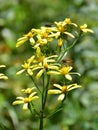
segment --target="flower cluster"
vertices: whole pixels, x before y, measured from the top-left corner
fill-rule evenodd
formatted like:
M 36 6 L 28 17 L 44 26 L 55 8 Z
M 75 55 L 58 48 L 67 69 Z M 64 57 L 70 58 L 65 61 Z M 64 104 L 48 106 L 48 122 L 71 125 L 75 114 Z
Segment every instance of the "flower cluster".
M 62 21 L 58 22 L 56 21 L 54 22 L 54 26 L 48 27 L 44 26 L 39 29 L 32 28 L 29 32 L 22 37 L 17 40 L 16 48 L 27 42 L 30 44 L 34 51 L 33 50 L 33 55 L 25 61 L 24 62 L 21 66 L 22 68 L 21 70 L 17 72 L 17 75 L 19 75 L 25 72 L 30 76 L 35 86 L 40 92 L 40 93 L 42 96 L 42 106 L 43 110 L 40 110 L 44 112 L 44 108 L 46 103 L 47 98 L 47 94 L 59 94 L 58 99 L 58 101 L 64 101 L 67 93 L 68 92 L 74 89 L 82 87 L 76 83 L 72 83 L 73 78 L 72 77 L 73 74 L 76 74 L 80 76 L 80 74 L 76 72 L 72 72 L 72 69 L 73 67 L 67 64 L 63 65 L 62 64 L 61 62 L 67 53 L 69 49 L 71 49 L 77 42 L 81 36 L 81 34 L 89 32 L 89 33 L 93 33 L 93 30 L 89 29 L 86 24 L 78 26 L 76 23 L 72 22 L 70 18 L 67 18 Z M 23 89 L 22 92 L 28 96 L 24 97 L 18 97 L 17 96 L 16 101 L 13 102 L 13 105 L 24 103 L 23 108 L 25 111 L 28 107 L 28 104 L 34 100 L 38 99 L 39 98 L 33 90 L 32 88 L 26 88 L 28 89 Z M 49 82 L 52 80 L 48 80 L 51 78 L 51 75 L 58 75 L 56 76 L 62 75 L 65 79 L 63 85 L 54 83 L 53 86 L 57 88 L 58 89 L 49 89 Z M 51 53 L 47 52 L 49 51 L 48 48 L 50 43 L 52 43 L 51 46 L 56 46 L 55 51 L 51 51 Z M 37 84 L 39 79 L 42 79 L 43 85 L 40 89 L 38 85 Z M 66 81 L 67 79 L 69 84 L 66 83 Z M 55 44 L 56 42 L 57 40 L 57 44 Z M 70 41 L 70 45 L 69 43 Z M 71 80 L 71 84 L 70 83 Z
M 60 68 L 58 67 L 59 66 L 52 64 L 56 62 L 55 59 L 52 59 L 57 57 L 57 55 L 51 55 L 53 56 L 46 57 L 44 56 L 36 57 L 36 60 L 34 56 L 30 57 L 27 61 L 28 62 L 24 62 L 24 64 L 22 64 L 23 69 L 17 72 L 17 76 L 18 75 L 22 73 L 26 70 L 29 75 L 32 76 L 33 76 L 34 71 L 36 71 L 37 69 L 36 78 L 40 78 L 45 71 L 48 72 L 46 71 L 53 70 L 57 70 Z

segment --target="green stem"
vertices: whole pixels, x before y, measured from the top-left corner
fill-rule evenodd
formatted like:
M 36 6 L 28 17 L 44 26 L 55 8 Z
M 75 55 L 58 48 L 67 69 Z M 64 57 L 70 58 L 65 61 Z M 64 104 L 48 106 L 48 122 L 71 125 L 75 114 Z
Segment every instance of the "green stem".
M 48 89 L 50 81 L 50 76 L 48 74 L 47 79 L 48 77 L 46 86 L 45 91 L 45 95 L 43 104 L 44 108 L 45 108 L 47 97 Z
M 81 33 L 79 36 L 69 47 L 65 48 L 63 52 L 61 52 L 61 54 L 58 58 L 57 62 L 60 62 L 67 51 L 73 47 L 78 41 L 81 35 Z
M 39 130 L 43 130 L 43 111 L 41 111 L 40 114 L 40 121 Z
M 34 80 L 32 76 L 29 75 L 29 76 L 33 82 L 34 86 L 37 88 L 40 93 L 41 93 L 41 91 Z
M 42 93 L 41 97 L 42 95 L 41 99 L 42 105 L 41 103 L 42 107 L 41 105 L 40 118 L 40 123 L 39 130 L 43 130 L 43 120 L 44 108 L 43 104 L 44 100 L 44 95 L 45 83 L 45 78 L 44 73 L 42 77 L 43 79 L 43 88 Z
M 49 84 L 50 76 L 48 76 L 47 83 L 45 87 L 45 78 L 44 80 L 45 76 L 43 73 L 43 85 L 42 98 L 42 109 L 41 107 L 42 110 L 40 112 L 40 121 L 39 130 L 43 130 L 43 126 L 44 112 L 47 98 L 48 88 Z
M 34 115 L 35 112 L 35 115 L 37 115 L 38 117 L 39 114 L 34 107 L 34 105 L 31 101 L 28 105 L 29 107 L 29 109 L 32 115 Z M 33 111 L 34 111 L 34 112 L 33 112 Z

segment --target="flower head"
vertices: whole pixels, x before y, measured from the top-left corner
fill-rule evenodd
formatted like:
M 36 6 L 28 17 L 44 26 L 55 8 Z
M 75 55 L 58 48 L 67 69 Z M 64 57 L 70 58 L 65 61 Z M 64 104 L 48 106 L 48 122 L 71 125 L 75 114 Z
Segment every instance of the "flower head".
M 23 110 L 27 110 L 28 108 L 28 104 L 33 101 L 38 99 L 39 97 L 35 94 L 38 92 L 32 92 L 33 89 L 31 88 L 32 89 L 28 88 L 23 90 L 21 90 L 25 93 L 29 95 L 25 97 L 18 97 L 17 96 L 16 101 L 13 102 L 13 105 L 22 104 L 23 104 Z
M 87 28 L 87 24 L 82 25 L 80 26 L 80 30 L 85 33 L 90 32 L 90 33 L 94 33 L 94 31 L 90 29 Z
M 62 86 L 58 84 L 54 84 L 54 86 L 58 89 L 52 89 L 48 90 L 48 94 L 60 94 L 58 98 L 58 101 L 63 101 L 66 95 L 66 93 L 74 89 L 82 87 L 80 85 L 74 84 L 68 85 L 64 85 Z
M 66 75 L 65 76 L 68 80 L 72 80 L 72 76 L 71 78 L 70 72 L 72 69 L 72 67 L 70 66 L 66 66 L 62 67 L 59 71 L 62 75 Z
M 32 88 L 23 89 L 21 90 L 23 93 L 30 94 L 31 94 L 35 88 L 34 87 Z
M 38 57 L 38 61 L 41 61 L 39 63 L 35 64 L 35 65 L 32 70 L 34 70 L 32 71 L 38 70 L 38 73 L 36 74 L 36 78 L 42 77 L 41 76 L 45 71 L 52 70 L 57 70 L 60 68 L 58 66 L 53 64 L 54 62 L 55 64 L 55 59 L 57 56 L 58 55 L 53 55 L 48 57 L 41 56 L 43 57 Z
M 55 33 L 54 34 L 54 36 L 58 37 L 57 38 L 62 35 L 62 34 L 67 35 L 73 38 L 74 38 L 74 35 L 71 33 L 67 31 L 66 22 L 62 21 L 60 22 L 55 22 L 56 26 L 57 26 L 55 31 L 57 32 Z M 53 34 L 52 34 L 52 35 L 53 35 Z
M 22 45 L 24 43 L 29 40 L 31 44 L 32 43 L 35 43 L 35 41 L 33 37 L 33 33 L 31 31 L 29 32 L 22 37 L 17 40 L 16 47 L 18 47 Z
M 72 68 L 71 66 L 64 66 L 55 71 L 53 70 L 48 71 L 47 74 L 48 74 L 52 75 L 50 74 L 58 75 L 64 75 L 66 79 L 71 80 L 72 80 L 72 78 L 71 74 L 76 74 L 80 76 L 80 74 L 75 72 L 69 72 L 73 69 Z
M 56 27 L 55 31 L 54 36 L 56 36 L 56 38 L 57 38 L 63 34 L 64 35 L 68 35 L 70 37 L 74 38 L 74 35 L 72 33 L 68 32 L 67 27 L 70 25 L 72 25 L 76 27 L 78 26 L 74 23 L 72 23 L 70 18 L 66 18 L 65 20 L 58 22 L 55 21 L 54 24 L 55 22 Z M 52 35 L 53 35 L 53 34 L 52 33 Z
M 77 27 L 77 24 L 73 23 L 72 23 L 70 18 L 66 18 L 64 21 L 66 25 L 72 25 L 76 27 Z
M 23 63 L 25 64 L 20 65 L 24 68 L 23 69 L 17 72 L 16 75 L 20 75 L 21 74 L 26 70 L 28 74 L 32 76 L 33 74 L 32 69 L 33 67 L 32 62 L 35 62 L 35 56 L 30 57 L 26 62 Z
M 49 36 L 53 30 L 53 28 L 51 27 L 40 27 L 42 28 L 37 31 L 37 37 L 36 35 L 37 39 L 36 44 L 34 46 L 35 49 L 40 46 L 44 46 L 48 44 L 48 42 L 52 41 L 53 39 L 54 38 L 50 37 Z

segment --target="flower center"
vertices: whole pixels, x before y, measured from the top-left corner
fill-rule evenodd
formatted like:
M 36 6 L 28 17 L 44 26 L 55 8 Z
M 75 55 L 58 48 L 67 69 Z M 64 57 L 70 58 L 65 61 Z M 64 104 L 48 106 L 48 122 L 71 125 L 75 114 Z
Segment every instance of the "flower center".
M 28 98 L 24 98 L 24 103 L 29 103 L 30 101 L 30 99 Z
M 29 40 L 32 36 L 32 33 L 30 31 L 27 35 L 27 36 Z
M 60 24 L 59 26 L 58 24 L 58 29 L 60 32 L 64 32 L 65 31 L 65 27 Z
M 60 68 L 62 69 L 60 70 L 62 74 L 66 75 L 64 74 L 68 74 L 69 70 L 69 67 L 62 67 L 64 68 Z
M 80 30 L 86 29 L 87 27 L 87 25 L 85 24 L 80 26 Z
M 48 35 L 45 31 L 43 34 L 43 38 L 47 38 L 48 36 Z
M 65 84 L 62 88 L 62 93 L 66 93 L 67 89 L 67 86 Z
M 48 63 L 46 61 L 43 65 L 46 70 L 48 67 Z
M 29 69 L 30 67 L 31 66 L 27 63 L 26 63 L 22 66 L 26 69 Z

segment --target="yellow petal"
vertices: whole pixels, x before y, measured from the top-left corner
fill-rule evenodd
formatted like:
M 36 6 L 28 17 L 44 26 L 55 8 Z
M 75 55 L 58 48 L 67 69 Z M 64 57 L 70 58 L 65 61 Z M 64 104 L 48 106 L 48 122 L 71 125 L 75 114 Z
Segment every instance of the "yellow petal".
M 36 41 L 32 38 L 30 38 L 30 43 L 34 44 L 35 42 Z
M 73 85 L 69 85 L 67 91 L 70 91 L 77 88 L 80 88 L 82 86 L 75 84 L 71 84 Z
M 62 101 L 64 99 L 65 95 L 66 94 L 60 94 L 58 98 L 58 101 Z
M 14 105 L 25 103 L 23 101 L 19 101 L 17 100 L 12 103 Z
M 70 24 L 75 25 L 73 26 L 77 27 L 77 24 L 73 23 Z
M 50 74 L 59 75 L 62 73 L 55 71 L 48 71 L 47 74 L 52 75 Z
M 34 96 L 37 92 L 34 92 L 30 94 L 29 97 L 30 98 Z
M 35 96 L 31 98 L 31 101 L 34 100 L 38 99 L 40 97 L 37 96 Z
M 18 75 L 22 74 L 25 70 L 26 69 L 24 69 L 23 69 L 19 71 L 15 74 Z
M 52 85 L 60 89 L 61 91 L 62 87 L 62 86 L 58 84 L 54 84 Z
M 50 65 L 49 64 L 48 68 L 54 70 L 59 70 L 59 67 L 58 66 Z
M 23 106 L 23 110 L 27 110 L 28 108 L 28 103 L 25 103 Z
M 7 80 L 8 78 L 8 77 L 1 73 L 0 74 L 0 79 L 2 79 Z
M 36 78 L 40 78 L 42 75 L 44 71 L 44 69 L 42 69 L 37 73 Z
M 20 46 L 28 40 L 26 37 L 25 37 L 18 39 L 16 45 L 16 47 L 19 47 Z
M 30 69 L 27 70 L 27 71 L 30 76 L 34 75 L 33 74 L 32 70 Z
M 73 38 L 75 38 L 74 35 L 68 32 L 65 32 L 63 33 Z
M 60 94 L 61 92 L 61 91 L 56 89 L 54 90 L 50 89 L 52 90 L 48 90 L 48 94 Z
M 4 65 L 0 65 L 0 68 L 5 67 L 7 66 Z
M 66 79 L 67 79 L 71 81 L 72 79 L 71 75 L 67 74 L 65 75 Z

